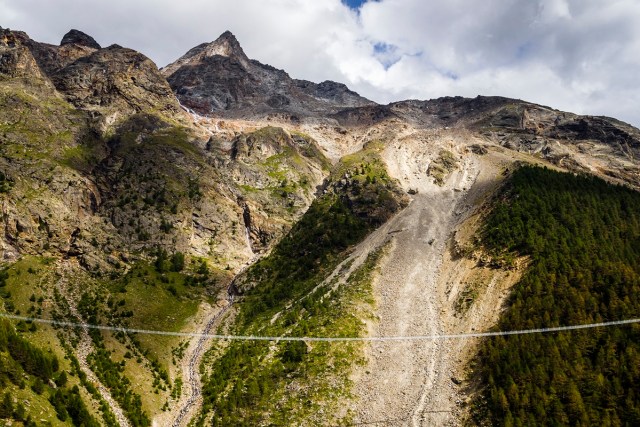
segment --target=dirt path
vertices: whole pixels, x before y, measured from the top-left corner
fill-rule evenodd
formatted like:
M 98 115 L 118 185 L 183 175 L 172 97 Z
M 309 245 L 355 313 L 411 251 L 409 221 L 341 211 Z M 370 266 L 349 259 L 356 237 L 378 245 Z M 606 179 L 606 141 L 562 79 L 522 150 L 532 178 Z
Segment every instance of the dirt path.
M 121 407 L 112 397 L 108 388 L 104 386 L 90 367 L 87 358 L 93 350 L 93 343 L 87 328 L 82 328 L 80 334 L 80 340 L 75 349 L 75 353 L 81 369 L 86 375 L 88 381 L 94 385 L 102 397 L 108 404 L 118 423 L 122 427 L 129 427 L 130 424 Z M 71 314 L 82 321 L 84 320 L 80 315 L 75 304 L 78 298 L 74 293 L 66 277 L 67 272 L 73 269 L 63 263 L 66 261 L 60 261 L 57 268 L 60 278 L 56 285 L 61 294 L 65 297 Z
M 204 353 L 207 349 L 207 342 L 210 340 L 205 336 L 192 338 L 181 365 L 182 377 L 187 379 L 186 383 L 183 387 L 183 393 L 180 399 L 174 407 L 179 409 L 175 410 L 176 415 L 169 418 L 173 420 L 172 427 L 178 427 L 187 425 L 195 414 L 202 404 L 202 384 L 200 376 L 199 367 Z M 203 334 L 209 334 L 228 310 L 232 307 L 233 301 L 233 295 L 229 295 L 229 298 L 224 306 L 216 310 L 209 312 L 205 321 L 205 325 L 200 332 Z
M 448 179 L 443 187 L 434 186 L 428 178 L 411 184 L 420 190 L 408 207 L 389 222 L 386 228 L 392 232 L 392 245 L 377 281 L 378 322 L 370 327 L 370 336 L 432 335 L 444 333 L 446 329 L 441 314 L 445 305 L 445 295 L 438 289 L 440 269 L 447 242 L 454 230 L 461 212 L 466 209 L 465 194 L 477 175 L 477 165 L 472 157 L 465 157 L 460 166 Z M 355 394 L 359 397 L 355 412 L 355 423 L 378 425 L 438 426 L 456 424 L 452 414 L 458 398 L 449 373 L 457 359 L 450 353 L 446 341 L 422 341 L 418 342 L 373 342 L 368 350 L 368 366 L 355 377 Z

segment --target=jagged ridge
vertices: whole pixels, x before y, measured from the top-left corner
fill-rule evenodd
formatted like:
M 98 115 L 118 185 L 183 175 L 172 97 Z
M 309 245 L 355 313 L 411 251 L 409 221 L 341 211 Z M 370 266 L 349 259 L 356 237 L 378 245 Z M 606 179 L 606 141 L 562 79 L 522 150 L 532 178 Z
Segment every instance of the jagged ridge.
M 233 34 L 227 31 L 213 42 L 202 44 L 190 50 L 182 57 L 162 70 L 183 105 L 201 114 L 229 117 L 258 116 L 273 113 L 287 114 L 297 119 L 306 116 L 320 115 L 345 108 L 375 104 L 350 90 L 345 85 L 329 81 L 317 84 L 308 81 L 292 79 L 286 72 L 248 58 Z

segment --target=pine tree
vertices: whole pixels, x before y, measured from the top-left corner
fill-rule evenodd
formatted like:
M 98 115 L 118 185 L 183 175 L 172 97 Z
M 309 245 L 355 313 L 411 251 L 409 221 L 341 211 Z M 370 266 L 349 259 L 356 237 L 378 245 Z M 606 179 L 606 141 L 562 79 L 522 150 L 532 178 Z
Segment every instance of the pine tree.
M 9 392 L 5 392 L 4 396 L 0 405 L 0 418 L 8 419 L 12 417 L 13 413 L 13 398 Z

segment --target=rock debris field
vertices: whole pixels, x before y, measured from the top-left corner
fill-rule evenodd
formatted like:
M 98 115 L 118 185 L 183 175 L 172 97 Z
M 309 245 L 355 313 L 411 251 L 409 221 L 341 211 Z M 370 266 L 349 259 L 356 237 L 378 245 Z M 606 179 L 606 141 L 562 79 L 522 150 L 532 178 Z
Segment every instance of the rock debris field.
M 426 182 L 412 182 L 420 187 L 411 204 L 391 221 L 384 231 L 391 230 L 393 237 L 391 248 L 384 260 L 375 287 L 377 303 L 377 322 L 370 326 L 369 335 L 376 336 L 438 335 L 447 332 L 441 315 L 446 297 L 438 285 L 443 253 L 459 219 L 456 214 L 464 203 L 467 191 L 475 179 L 477 166 L 471 158 L 466 158 L 458 170 L 453 172 L 442 187 Z M 368 365 L 356 374 L 355 389 L 357 399 L 354 421 L 361 424 L 422 426 L 433 425 L 456 425 L 456 416 L 458 396 L 457 387 L 451 380 L 456 357 L 451 352 L 447 341 L 371 342 L 367 352 Z

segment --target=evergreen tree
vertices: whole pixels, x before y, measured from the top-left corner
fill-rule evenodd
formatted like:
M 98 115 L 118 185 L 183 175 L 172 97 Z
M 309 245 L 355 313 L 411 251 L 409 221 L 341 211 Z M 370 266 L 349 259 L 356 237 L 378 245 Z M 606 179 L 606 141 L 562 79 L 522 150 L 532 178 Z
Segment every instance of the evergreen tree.
M 0 404 L 0 418 L 5 418 L 3 419 L 11 418 L 13 414 L 13 398 L 9 392 L 5 392 L 1 403 Z

